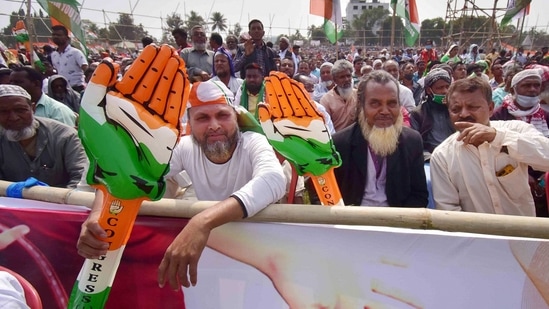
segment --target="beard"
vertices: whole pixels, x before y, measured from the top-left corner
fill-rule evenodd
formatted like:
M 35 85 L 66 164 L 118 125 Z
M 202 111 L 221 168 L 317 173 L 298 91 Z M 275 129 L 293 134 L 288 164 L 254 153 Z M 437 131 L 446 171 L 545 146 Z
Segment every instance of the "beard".
M 16 130 L 4 129 L 3 132 L 4 136 L 10 141 L 15 142 L 17 142 L 29 139 L 35 136 L 38 128 L 39 126 L 39 122 L 35 119 L 33 119 L 33 122 L 29 126 L 24 128 L 20 130 Z
M 333 84 L 333 81 L 331 80 L 327 80 L 329 81 L 321 81 L 321 83 L 324 87 L 328 88 L 329 87 Z
M 358 121 L 363 137 L 367 140 L 372 151 L 379 156 L 385 157 L 395 152 L 398 146 L 399 141 L 399 137 L 402 131 L 403 123 L 403 117 L 400 113 L 396 121 L 392 126 L 384 128 L 380 128 L 368 124 L 362 109 L 358 116 Z
M 200 51 L 204 51 L 206 48 L 206 43 L 194 43 L 193 41 L 193 46 L 196 50 Z
M 337 86 L 337 89 L 339 94 L 345 101 L 349 99 L 350 99 L 354 92 L 353 91 L 353 84 L 354 84 L 351 80 L 351 83 L 349 87 L 345 87 L 345 88 L 341 86 Z
M 200 141 L 193 132 L 192 138 L 195 143 L 200 146 L 202 150 L 208 159 L 213 162 L 227 162 L 231 158 L 233 146 L 235 146 L 239 140 L 242 133 L 238 130 L 230 136 L 226 134 L 227 139 L 223 141 L 216 141 L 212 143 L 208 143 L 207 140 L 208 135 L 206 133 Z

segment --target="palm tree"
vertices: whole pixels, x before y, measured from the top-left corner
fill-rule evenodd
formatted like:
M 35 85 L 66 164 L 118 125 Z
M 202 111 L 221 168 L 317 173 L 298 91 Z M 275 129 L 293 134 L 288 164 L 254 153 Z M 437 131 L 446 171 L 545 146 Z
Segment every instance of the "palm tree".
M 227 25 L 226 24 L 227 20 L 224 16 L 224 15 L 219 12 L 213 12 L 211 18 L 210 18 L 212 25 L 212 31 L 218 30 L 219 32 L 223 32 L 227 29 Z
M 191 10 L 189 15 L 187 15 L 187 19 L 185 22 L 187 29 L 189 29 L 189 30 L 193 27 L 197 25 L 203 25 L 205 24 L 204 20 L 202 16 L 198 15 L 198 13 L 192 10 Z
M 177 28 L 182 28 L 184 24 L 184 23 L 179 13 L 172 13 L 171 15 L 167 15 L 166 17 L 166 21 L 167 29 L 170 31 Z

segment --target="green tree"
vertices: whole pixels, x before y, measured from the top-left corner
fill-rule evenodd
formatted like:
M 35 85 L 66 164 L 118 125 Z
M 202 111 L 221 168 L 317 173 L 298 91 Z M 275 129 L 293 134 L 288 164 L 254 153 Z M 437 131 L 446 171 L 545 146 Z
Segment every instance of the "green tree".
M 232 30 L 230 28 L 228 32 L 230 34 L 232 34 L 238 37 L 242 31 L 242 27 L 241 27 L 240 23 L 235 23 Z
M 197 25 L 201 25 L 201 26 L 205 24 L 205 22 L 202 16 L 198 15 L 198 13 L 192 10 L 191 10 L 189 14 L 190 15 L 185 16 L 187 17 L 187 21 L 186 19 L 185 24 L 187 28 L 190 31 L 191 28 Z
M 182 28 L 184 25 L 184 23 L 182 19 L 180 14 L 175 12 L 170 15 L 167 15 L 166 18 L 166 24 L 167 30 L 171 32 L 174 29 L 178 28 Z
M 383 28 L 383 23 L 390 14 L 388 10 L 381 8 L 383 7 L 378 7 L 373 9 L 368 10 L 364 10 L 360 16 L 354 20 L 350 26 L 354 31 L 355 37 L 361 38 L 359 40 L 355 40 L 355 44 L 358 43 L 362 45 L 375 45 L 379 44 L 379 39 L 382 33 L 381 29 Z
M 227 20 L 224 16 L 224 15 L 219 12 L 213 12 L 211 18 L 210 16 L 210 20 L 212 24 L 212 31 L 219 30 L 217 31 L 222 32 L 226 31 L 227 27 Z
M 298 40 L 305 40 L 306 38 L 301 34 L 299 29 L 296 29 L 294 34 L 290 35 L 289 39 L 293 42 L 293 41 Z
M 445 37 L 446 29 L 445 31 L 446 25 L 444 19 L 440 17 L 432 19 L 426 19 L 422 21 L 421 26 L 421 34 L 420 36 L 424 42 L 427 39 L 432 39 L 434 44 L 440 46 L 444 43 L 441 40 L 441 38 Z M 422 44 L 423 42 L 418 42 Z
M 321 44 L 324 44 L 328 42 L 322 26 L 318 26 L 312 25 L 308 28 L 307 32 L 307 36 L 309 40 L 317 40 L 321 42 Z

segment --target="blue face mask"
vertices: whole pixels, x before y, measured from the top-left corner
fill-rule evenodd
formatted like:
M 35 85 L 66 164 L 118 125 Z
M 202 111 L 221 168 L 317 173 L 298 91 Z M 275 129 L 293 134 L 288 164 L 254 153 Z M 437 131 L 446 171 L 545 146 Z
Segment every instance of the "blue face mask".
M 427 45 L 424 47 L 428 50 L 431 50 L 432 49 L 432 45 Z

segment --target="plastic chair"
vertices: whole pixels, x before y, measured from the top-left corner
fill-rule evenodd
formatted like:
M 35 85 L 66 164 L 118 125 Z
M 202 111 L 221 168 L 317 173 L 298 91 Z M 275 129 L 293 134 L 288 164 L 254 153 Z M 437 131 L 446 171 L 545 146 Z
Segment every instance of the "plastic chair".
M 42 302 L 40 297 L 37 291 L 32 284 L 23 277 L 17 273 L 13 271 L 2 266 L 0 266 L 0 271 L 4 271 L 14 276 L 19 282 L 23 288 L 25 294 L 25 298 L 28 306 L 32 309 L 43 309 Z

